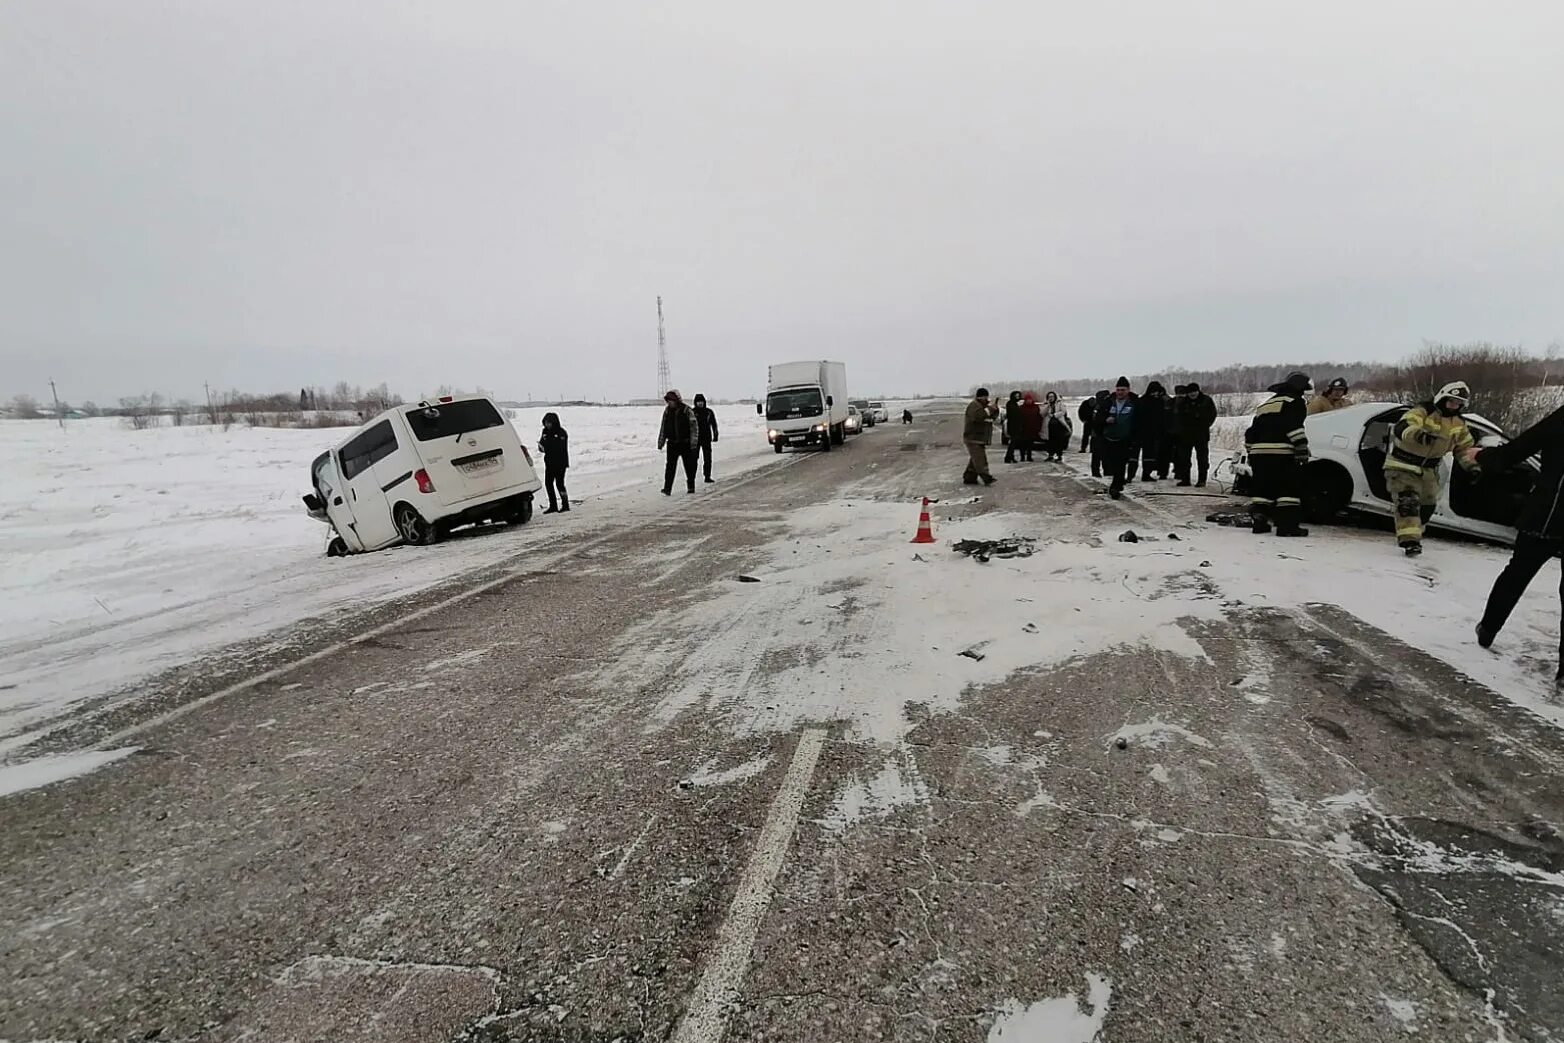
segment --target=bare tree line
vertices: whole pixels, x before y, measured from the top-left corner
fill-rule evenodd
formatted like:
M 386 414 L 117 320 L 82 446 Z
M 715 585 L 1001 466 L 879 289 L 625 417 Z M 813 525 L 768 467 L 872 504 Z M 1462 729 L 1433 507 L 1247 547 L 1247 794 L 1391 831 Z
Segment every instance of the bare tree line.
M 1421 349 L 1397 363 L 1341 362 L 1314 362 L 1234 365 L 1208 370 L 1173 368 L 1157 373 L 1127 375 L 1137 392 L 1156 379 L 1170 391 L 1175 385 L 1196 382 L 1212 396 L 1233 396 L 1262 391 L 1296 371 L 1310 375 L 1317 388 L 1340 376 L 1352 386 L 1354 400 L 1413 402 L 1429 400 L 1442 385 L 1455 380 L 1465 381 L 1473 390 L 1472 410 L 1513 431 L 1521 430 L 1564 401 L 1564 344 L 1555 341 L 1541 356 L 1518 347 L 1481 342 L 1458 344 L 1426 341 Z M 1002 397 L 1012 389 L 1053 390 L 1064 396 L 1084 397 L 1113 386 L 1118 375 L 1106 378 L 1022 381 L 991 381 L 985 385 Z

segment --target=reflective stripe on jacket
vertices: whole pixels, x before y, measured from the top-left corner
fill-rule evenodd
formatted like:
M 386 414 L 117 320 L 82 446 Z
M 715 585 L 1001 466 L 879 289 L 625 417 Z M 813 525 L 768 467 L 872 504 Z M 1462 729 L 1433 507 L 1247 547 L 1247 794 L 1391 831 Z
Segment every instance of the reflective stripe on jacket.
M 1408 410 L 1394 426 L 1391 442 L 1384 466 L 1385 471 L 1398 470 L 1421 475 L 1425 470 L 1435 468 L 1443 457 L 1454 452 L 1463 467 L 1471 466 L 1458 455 L 1476 444 L 1469 428 L 1462 416 L 1447 417 L 1424 404 Z
M 1301 397 L 1286 393 L 1277 393 L 1255 410 L 1253 423 L 1245 433 L 1246 450 L 1251 455 L 1295 455 L 1306 457 L 1310 454 L 1305 427 L 1305 407 Z

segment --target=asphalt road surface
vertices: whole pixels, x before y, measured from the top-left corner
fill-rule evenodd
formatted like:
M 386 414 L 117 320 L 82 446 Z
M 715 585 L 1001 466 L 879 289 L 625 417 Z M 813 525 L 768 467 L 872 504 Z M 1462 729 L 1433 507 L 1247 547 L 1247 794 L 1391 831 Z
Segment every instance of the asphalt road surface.
M 1461 675 L 1329 605 L 1288 612 L 1245 604 L 1191 571 L 1134 594 L 1170 619 L 1152 644 L 1104 642 L 1042 663 L 938 690 L 970 662 L 946 647 L 924 677 L 896 670 L 916 619 L 862 563 L 949 569 L 927 604 L 935 622 L 992 574 L 941 545 L 909 547 L 919 495 L 936 496 L 939 529 L 1024 515 L 1058 553 L 1089 554 L 1126 522 L 1158 529 L 1198 518 L 1213 500 L 1106 500 L 1072 451 L 1068 466 L 1005 467 L 992 490 L 963 488 L 958 416 L 876 428 L 834 453 L 793 457 L 732 484 L 602 512 L 515 562 L 373 616 L 293 635 L 262 661 L 172 674 L 50 737 L 61 748 L 94 744 L 138 752 L 82 778 L 0 800 L 0 1039 L 340 1041 L 677 1040 L 1181 1041 L 1185 1040 L 1564 1040 L 1564 743 L 1557 732 Z M 1059 568 L 1041 604 L 1008 597 L 991 608 L 993 626 L 1017 630 L 1103 606 L 1092 577 Z M 890 510 L 907 524 L 891 539 L 876 525 Z

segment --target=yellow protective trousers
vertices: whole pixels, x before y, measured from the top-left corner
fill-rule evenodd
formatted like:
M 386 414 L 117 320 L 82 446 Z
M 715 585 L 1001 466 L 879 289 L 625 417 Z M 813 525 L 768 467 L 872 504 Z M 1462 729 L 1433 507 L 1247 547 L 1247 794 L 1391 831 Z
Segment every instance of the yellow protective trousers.
M 1437 469 L 1429 468 L 1420 473 L 1387 467 L 1384 472 L 1394 511 L 1395 528 L 1398 545 L 1421 542 L 1424 527 L 1433 513 L 1438 501 L 1440 486 Z

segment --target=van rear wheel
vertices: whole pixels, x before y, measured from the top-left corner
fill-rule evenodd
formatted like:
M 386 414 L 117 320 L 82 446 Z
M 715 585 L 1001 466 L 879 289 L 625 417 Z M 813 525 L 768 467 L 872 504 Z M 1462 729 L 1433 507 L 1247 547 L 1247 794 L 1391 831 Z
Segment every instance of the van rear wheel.
M 436 540 L 436 530 L 424 520 L 415 508 L 406 503 L 400 503 L 395 509 L 393 519 L 398 532 L 404 542 L 410 545 L 419 546 L 431 544 Z

